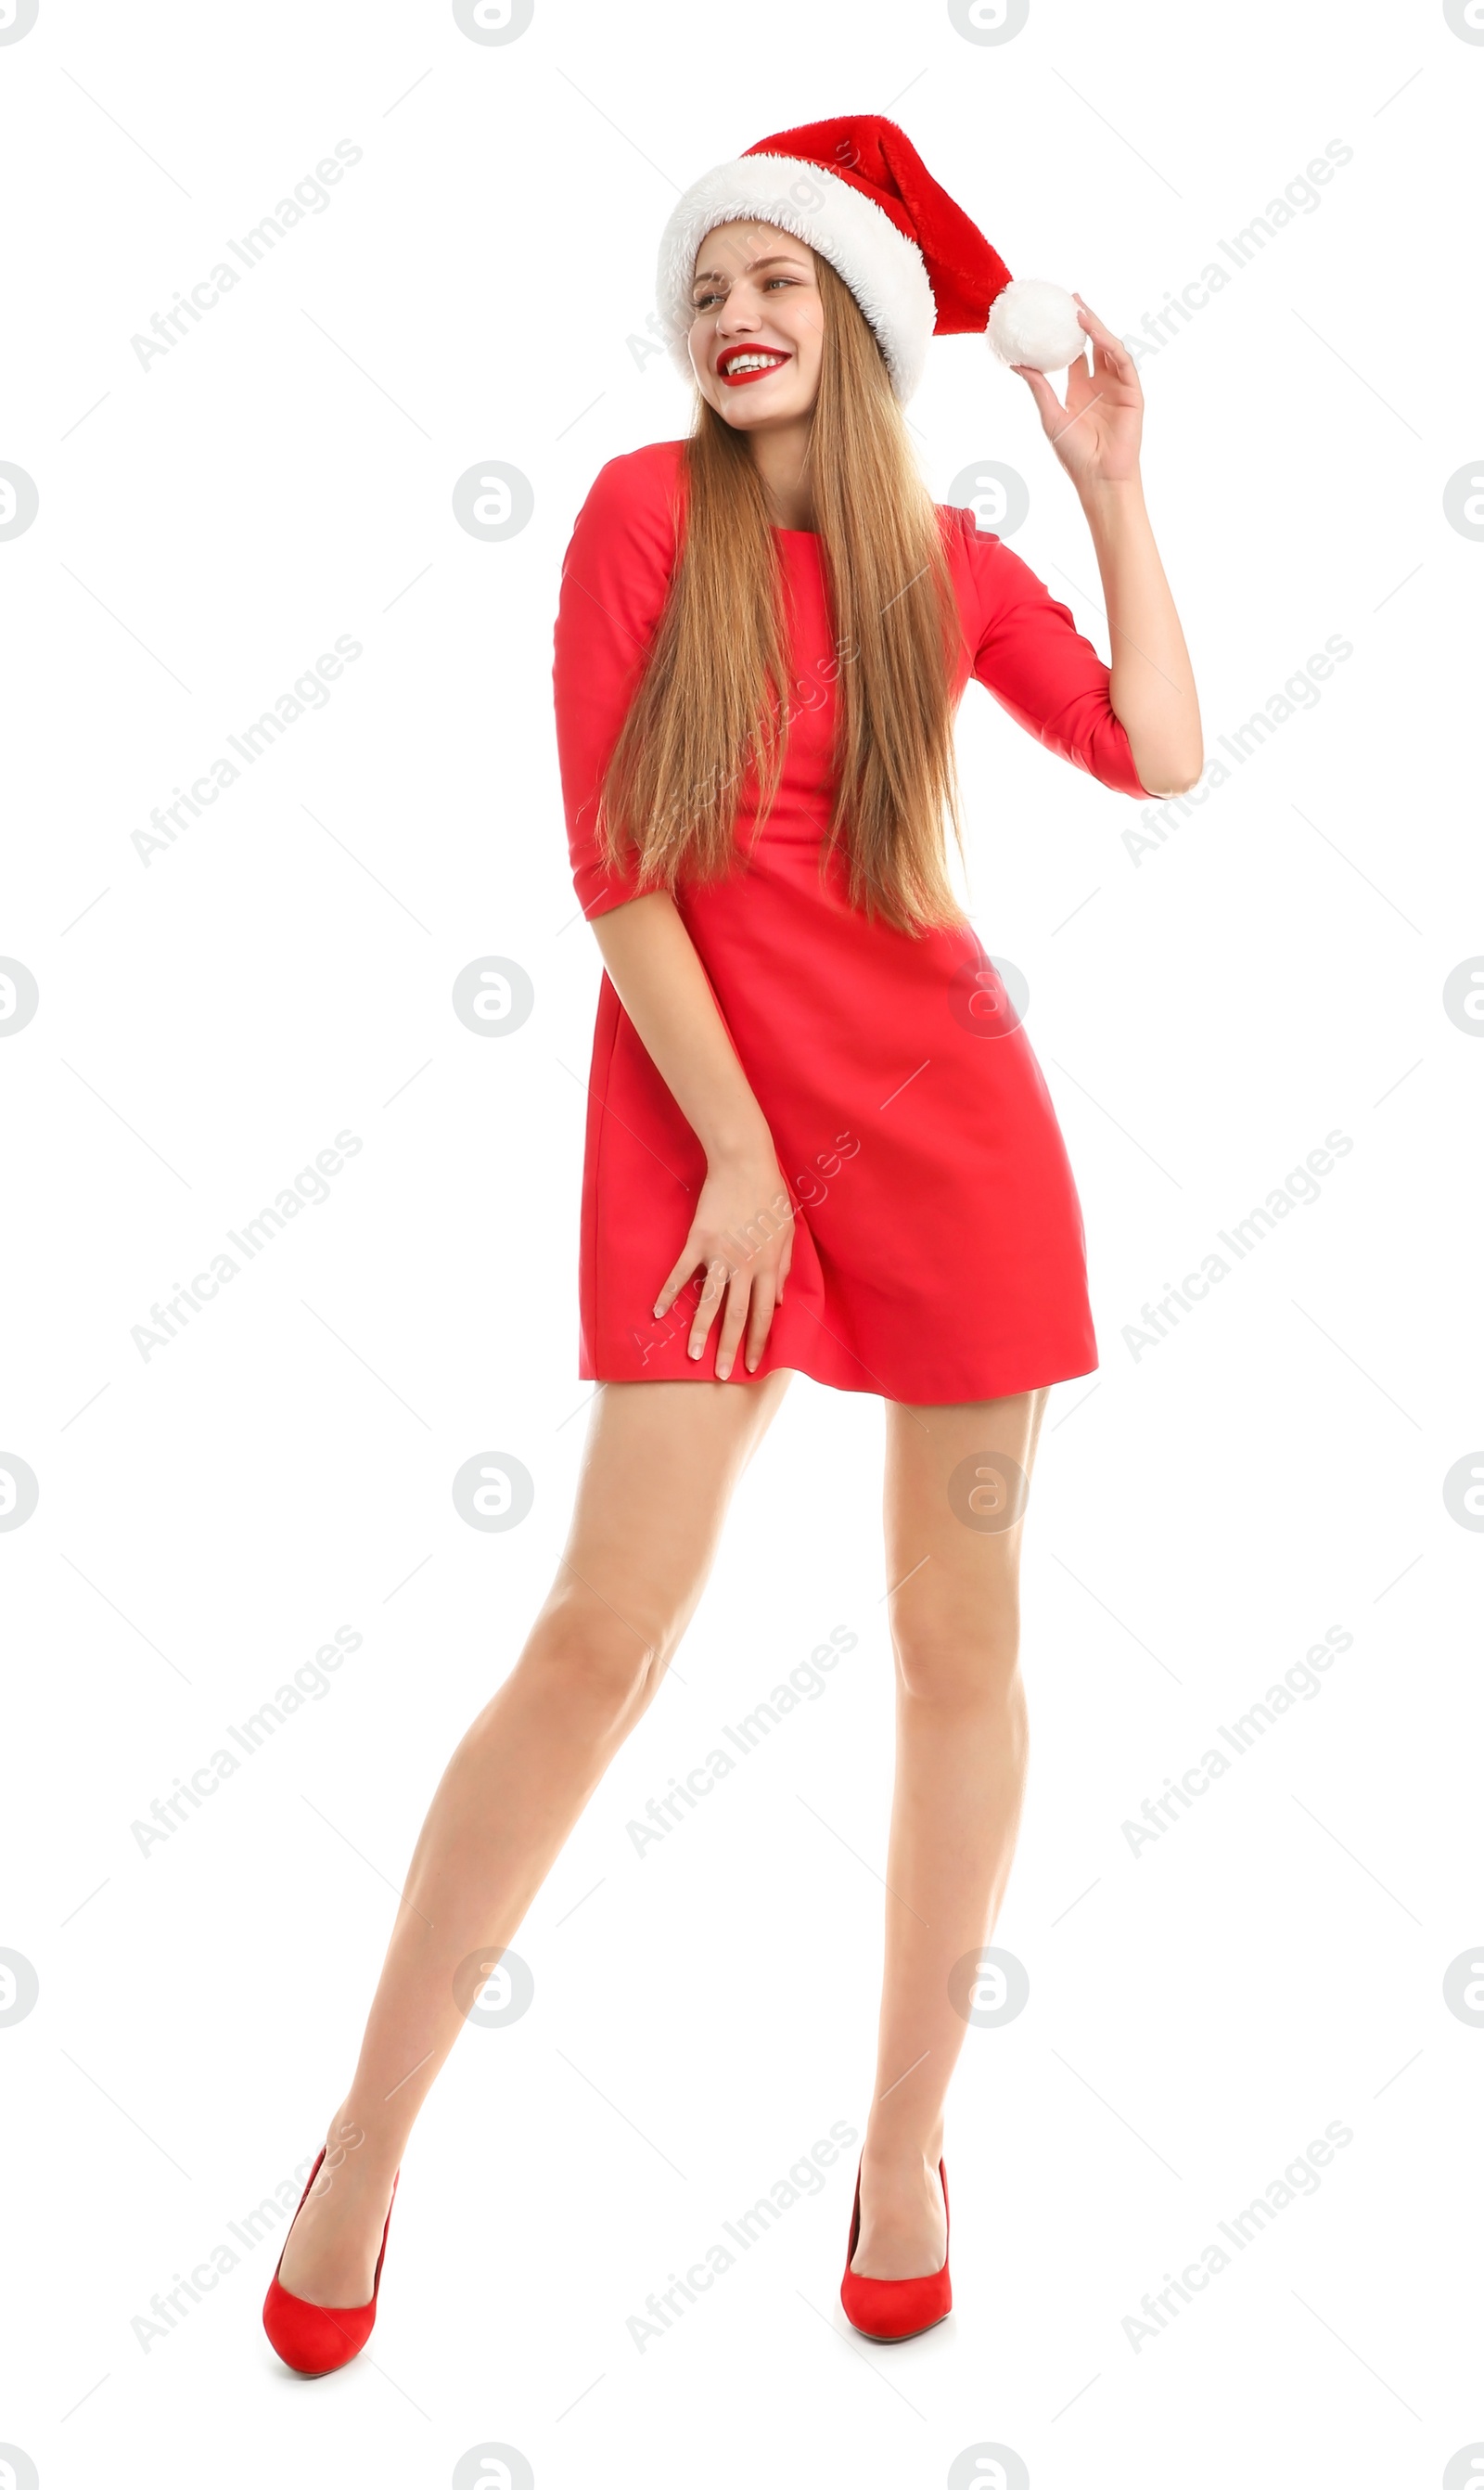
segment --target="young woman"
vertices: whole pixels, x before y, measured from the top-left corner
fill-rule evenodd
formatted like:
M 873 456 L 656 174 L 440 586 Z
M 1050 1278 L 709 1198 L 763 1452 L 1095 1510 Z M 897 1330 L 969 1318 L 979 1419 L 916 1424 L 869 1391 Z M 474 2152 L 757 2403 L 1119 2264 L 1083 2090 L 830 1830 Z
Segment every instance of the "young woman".
M 580 512 L 564 569 L 556 645 L 556 726 L 575 886 L 604 957 L 587 1127 L 581 1245 L 582 1374 L 598 1385 L 567 1551 L 519 1661 L 448 1763 L 417 1843 L 351 2088 L 334 2116 L 269 2294 L 264 2324 L 289 2364 L 315 2375 L 350 2360 L 368 2336 L 403 2145 L 463 2021 L 615 1752 L 650 1702 L 700 1596 L 732 1490 L 797 1371 L 886 1404 L 885 1547 L 898 1727 L 878 2055 L 841 2298 L 853 2325 L 883 2340 L 921 2331 L 950 2306 L 943 2117 L 971 1980 L 1007 1885 L 1028 1747 L 1016 1635 L 1021 1517 L 1049 1385 L 1097 1368 L 1079 1205 L 1049 1096 L 1023 1028 L 947 882 L 943 823 L 955 814 L 953 713 L 971 671 L 1047 748 L 1130 796 L 1184 791 L 1203 767 L 1196 689 L 1139 485 L 1142 393 L 1128 355 L 1086 305 L 1042 362 L 1070 365 L 1065 404 L 1041 369 L 1017 362 L 1087 518 L 1107 603 L 1110 667 L 1019 558 L 959 508 L 934 508 L 918 478 L 901 414 L 934 331 L 1002 328 L 1023 291 L 890 124 L 866 117 L 784 132 L 695 186 L 672 215 L 661 255 L 662 311 L 699 397 L 694 433 L 611 461 Z

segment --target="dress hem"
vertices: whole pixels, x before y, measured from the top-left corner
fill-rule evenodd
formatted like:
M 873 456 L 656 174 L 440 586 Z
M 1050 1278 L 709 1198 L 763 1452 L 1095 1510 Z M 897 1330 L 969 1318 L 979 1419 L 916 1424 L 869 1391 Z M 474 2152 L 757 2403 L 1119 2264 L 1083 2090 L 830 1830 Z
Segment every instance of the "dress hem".
M 976 1402 L 1002 1399 L 1084 1377 L 1100 1372 L 1100 1361 L 1095 1359 L 1091 1365 L 1080 1365 L 1030 1381 L 1000 1383 L 991 1388 L 932 1398 L 890 1391 L 880 1383 L 859 1384 L 842 1382 L 838 1376 L 816 1373 L 813 1369 L 788 1361 L 763 1362 L 755 1373 L 740 1368 L 725 1380 L 730 1383 L 759 1383 L 775 1373 L 798 1373 L 826 1388 L 864 1397 L 873 1397 L 910 1407 L 948 1407 L 968 1405 Z M 590 1383 L 667 1382 L 697 1383 L 722 1380 L 713 1374 L 694 1372 L 673 1375 L 640 1373 L 599 1375 L 589 1366 L 580 1365 L 578 1380 Z

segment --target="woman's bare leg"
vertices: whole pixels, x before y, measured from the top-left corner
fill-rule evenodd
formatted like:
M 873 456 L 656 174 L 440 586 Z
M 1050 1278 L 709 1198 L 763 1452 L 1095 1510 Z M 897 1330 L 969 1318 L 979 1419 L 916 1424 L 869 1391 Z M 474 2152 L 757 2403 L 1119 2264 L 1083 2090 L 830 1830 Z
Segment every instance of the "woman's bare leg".
M 945 2218 L 938 2176 L 945 2092 L 965 2035 L 962 1984 L 951 1995 L 954 1969 L 988 1940 L 1008 1880 L 1021 1810 L 1027 1753 L 1026 1706 L 1018 1666 L 1018 1569 L 1023 1520 L 998 1526 L 1015 1503 L 1000 1504 L 1004 1482 L 1031 1472 L 1048 1388 L 993 1401 L 952 1406 L 888 1406 L 885 1520 L 897 1688 L 898 1752 L 887 1878 L 885 1963 L 875 2091 L 864 2144 L 856 2272 L 891 2279 L 937 2271 L 945 2255 Z M 1008 1456 L 1013 1467 L 996 1472 L 995 1456 Z
M 705 1583 L 732 1489 L 781 1402 L 788 1375 L 781 1370 L 759 1381 L 635 1382 L 601 1386 L 594 1404 L 569 1539 L 552 1590 L 510 1674 L 463 1738 L 442 1776 L 416 1844 L 351 2088 L 329 2128 L 325 2167 L 286 2244 L 280 2276 L 286 2289 L 322 2306 L 357 2306 L 368 2300 L 393 2177 L 416 2115 L 485 1977 L 455 1978 L 473 1956 L 491 1960 L 513 1941 L 528 1908 L 616 1751 L 652 1699 Z

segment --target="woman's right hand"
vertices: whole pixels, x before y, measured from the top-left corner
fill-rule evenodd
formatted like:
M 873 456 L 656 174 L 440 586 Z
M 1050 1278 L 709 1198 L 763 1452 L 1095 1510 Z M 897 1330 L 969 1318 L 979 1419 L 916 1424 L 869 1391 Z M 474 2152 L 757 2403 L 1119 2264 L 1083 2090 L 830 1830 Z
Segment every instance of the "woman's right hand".
M 772 1153 L 753 1152 L 737 1158 L 710 1162 L 684 1248 L 662 1287 L 653 1311 L 657 1318 L 665 1314 L 697 1269 L 705 1274 L 688 1341 L 689 1355 L 699 1359 L 719 1310 L 725 1305 L 716 1353 L 716 1378 L 728 1380 L 738 1346 L 746 1333 L 745 1364 L 754 1373 L 762 1355 L 776 1304 L 781 1302 L 793 1246 L 794 1221 L 786 1183 Z

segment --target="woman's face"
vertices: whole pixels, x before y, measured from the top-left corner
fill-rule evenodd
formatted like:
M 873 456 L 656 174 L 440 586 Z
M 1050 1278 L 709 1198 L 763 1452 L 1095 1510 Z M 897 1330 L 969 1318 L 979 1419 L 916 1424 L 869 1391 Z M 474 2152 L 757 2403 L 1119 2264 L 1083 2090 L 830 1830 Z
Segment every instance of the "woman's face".
M 769 224 L 739 220 L 713 229 L 699 248 L 692 293 L 693 319 L 687 342 L 701 395 L 728 423 L 740 430 L 758 431 L 798 421 L 812 412 L 817 391 L 822 353 L 823 308 L 812 249 L 786 233 Z

